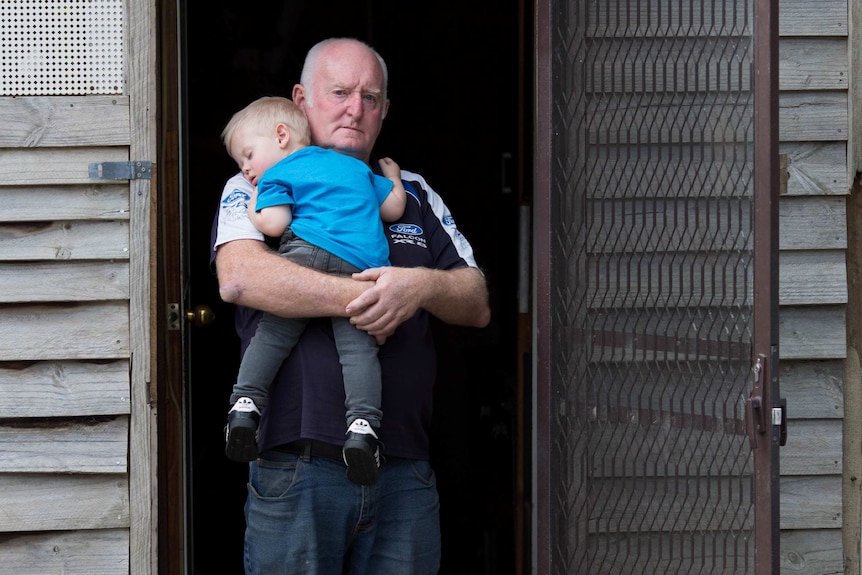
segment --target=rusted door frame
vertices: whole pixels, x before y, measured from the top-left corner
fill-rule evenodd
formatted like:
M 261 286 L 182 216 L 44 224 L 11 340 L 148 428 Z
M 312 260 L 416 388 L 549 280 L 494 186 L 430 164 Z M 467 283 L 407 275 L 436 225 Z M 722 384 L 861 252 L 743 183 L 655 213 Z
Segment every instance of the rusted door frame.
M 749 430 L 754 455 L 755 575 L 779 574 L 780 570 L 779 481 L 779 445 L 785 441 L 786 417 L 779 395 L 778 376 L 779 341 L 778 330 L 778 205 L 780 168 L 779 164 L 778 39 L 778 0 L 754 0 L 754 130 L 755 134 L 754 159 L 754 266 L 755 280 L 754 285 L 753 382 L 748 412 Z M 752 409 L 759 404 L 761 409 Z
M 552 541 L 551 526 L 552 501 L 551 478 L 551 370 L 550 314 L 551 296 L 550 252 L 552 240 L 550 226 L 533 225 L 534 275 L 533 345 L 534 417 L 535 440 L 534 455 L 534 531 L 533 552 L 538 575 L 551 574 Z M 534 131 L 534 196 L 533 207 L 535 222 L 551 222 L 550 200 L 552 165 L 552 89 L 551 0 L 537 0 L 535 4 L 535 85 L 534 96 L 535 108 Z

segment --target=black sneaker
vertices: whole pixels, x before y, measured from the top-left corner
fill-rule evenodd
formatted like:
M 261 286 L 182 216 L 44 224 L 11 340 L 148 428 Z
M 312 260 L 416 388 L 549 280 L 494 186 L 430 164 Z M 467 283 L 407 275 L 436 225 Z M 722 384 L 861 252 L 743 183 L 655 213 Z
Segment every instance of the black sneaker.
M 246 462 L 255 460 L 258 456 L 258 451 L 256 442 L 260 413 L 253 400 L 247 397 L 243 397 L 238 400 L 230 410 L 228 416 L 228 422 L 225 428 L 225 439 L 226 443 L 225 450 L 226 456 L 233 461 Z
M 348 468 L 347 476 L 350 481 L 356 484 L 365 486 L 375 484 L 378 480 L 378 471 L 380 459 L 377 436 L 367 421 L 363 419 L 356 419 L 349 426 L 343 448 L 343 459 Z

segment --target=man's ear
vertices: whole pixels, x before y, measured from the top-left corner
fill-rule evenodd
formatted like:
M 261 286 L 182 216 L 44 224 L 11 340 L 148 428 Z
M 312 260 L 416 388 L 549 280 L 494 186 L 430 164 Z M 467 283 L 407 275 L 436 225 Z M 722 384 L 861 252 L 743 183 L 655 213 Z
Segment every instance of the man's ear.
M 298 106 L 302 108 L 306 99 L 305 91 L 304 87 L 300 84 L 296 84 L 293 88 L 292 95 L 292 99 L 294 103 Z
M 277 138 L 279 147 L 282 149 L 286 149 L 288 147 L 290 139 L 290 131 L 288 127 L 285 123 L 278 123 L 276 126 L 275 131 Z
M 390 104 L 390 100 L 388 98 L 385 102 L 383 112 L 381 118 L 381 119 L 385 119 L 386 115 L 387 116 Z

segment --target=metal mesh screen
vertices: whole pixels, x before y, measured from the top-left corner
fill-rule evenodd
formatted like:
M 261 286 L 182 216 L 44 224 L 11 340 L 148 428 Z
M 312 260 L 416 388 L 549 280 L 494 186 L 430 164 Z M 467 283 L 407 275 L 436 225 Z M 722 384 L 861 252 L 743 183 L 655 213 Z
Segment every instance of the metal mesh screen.
M 124 39 L 125 27 L 124 0 L 0 0 L 0 96 L 118 94 L 124 93 Z
M 745 400 L 749 392 L 753 278 L 752 198 L 753 134 L 751 3 L 745 0 L 574 0 L 556 2 L 553 17 L 553 160 L 551 277 L 552 281 L 552 467 L 552 566 L 559 574 L 744 573 L 753 570 L 751 478 L 752 458 L 745 430 Z

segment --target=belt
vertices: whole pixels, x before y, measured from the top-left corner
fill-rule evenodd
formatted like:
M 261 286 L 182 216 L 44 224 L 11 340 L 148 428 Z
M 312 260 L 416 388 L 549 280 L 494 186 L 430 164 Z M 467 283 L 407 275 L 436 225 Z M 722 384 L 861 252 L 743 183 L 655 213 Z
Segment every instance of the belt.
M 343 462 L 343 453 L 342 447 L 321 441 L 312 439 L 303 439 L 280 445 L 271 449 L 276 451 L 298 455 L 306 459 L 311 459 L 317 457 L 329 459 Z

